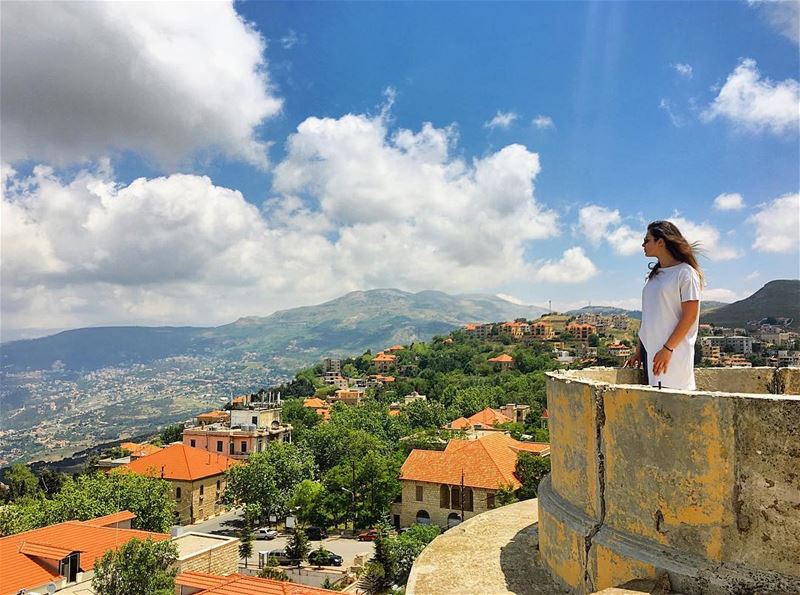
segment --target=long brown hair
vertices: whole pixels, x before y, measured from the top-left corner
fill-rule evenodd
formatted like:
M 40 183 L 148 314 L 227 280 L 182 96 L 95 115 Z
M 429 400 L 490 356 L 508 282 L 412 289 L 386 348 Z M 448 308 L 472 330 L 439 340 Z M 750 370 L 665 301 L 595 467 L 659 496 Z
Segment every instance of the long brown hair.
M 681 262 L 687 263 L 698 273 L 701 287 L 705 286 L 704 275 L 696 257 L 696 253 L 700 253 L 700 242 L 695 242 L 690 244 L 672 222 L 663 220 L 651 222 L 648 226 L 647 230 L 654 240 L 663 239 L 666 247 L 672 257 Z M 647 279 L 651 279 L 657 275 L 661 268 L 660 262 L 649 264 L 650 272 Z

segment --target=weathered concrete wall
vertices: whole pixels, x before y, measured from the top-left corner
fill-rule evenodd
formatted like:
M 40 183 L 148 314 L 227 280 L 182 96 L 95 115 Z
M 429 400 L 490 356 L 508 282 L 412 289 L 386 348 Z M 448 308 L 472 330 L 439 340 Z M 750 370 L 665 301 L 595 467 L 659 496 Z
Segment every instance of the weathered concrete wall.
M 542 555 L 554 576 L 578 593 L 618 585 L 634 578 L 655 578 L 657 570 L 667 570 L 684 593 L 723 593 L 738 589 L 771 587 L 800 592 L 800 396 L 756 394 L 765 392 L 774 371 L 764 368 L 760 369 L 698 369 L 698 383 L 748 391 L 736 393 L 662 390 L 636 384 L 637 370 L 591 369 L 549 374 L 547 391 L 552 448 L 552 475 L 540 488 L 540 530 Z M 796 386 L 800 370 L 781 370 L 786 387 Z

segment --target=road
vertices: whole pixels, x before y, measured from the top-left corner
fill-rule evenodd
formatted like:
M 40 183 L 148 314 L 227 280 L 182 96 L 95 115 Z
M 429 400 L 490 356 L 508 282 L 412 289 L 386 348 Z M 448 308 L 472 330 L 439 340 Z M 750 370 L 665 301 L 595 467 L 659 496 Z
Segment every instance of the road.
M 374 544 L 370 542 L 360 542 L 354 539 L 342 538 L 335 535 L 325 539 L 322 543 L 325 549 L 339 555 L 344 559 L 342 570 L 352 565 L 356 556 L 362 554 L 371 557 L 374 551 Z M 205 533 L 220 534 L 236 536 L 236 524 L 240 519 L 241 509 L 236 508 L 223 514 L 208 520 L 184 527 L 184 532 L 193 531 Z M 288 537 L 283 534 L 272 540 L 253 540 L 253 556 L 248 559 L 248 566 L 258 566 L 258 551 L 269 551 L 282 549 L 286 547 Z M 312 550 L 319 548 L 320 542 L 310 541 Z

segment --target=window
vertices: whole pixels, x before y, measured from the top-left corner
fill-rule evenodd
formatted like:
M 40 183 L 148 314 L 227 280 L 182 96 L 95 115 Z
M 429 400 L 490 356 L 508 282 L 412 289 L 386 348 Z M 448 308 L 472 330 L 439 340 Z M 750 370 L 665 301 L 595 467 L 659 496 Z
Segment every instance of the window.
M 461 505 L 461 492 L 460 487 L 453 487 L 451 490 L 451 508 L 456 509 L 460 509 Z
M 256 416 L 252 416 L 251 419 L 251 423 L 255 425 L 258 425 L 258 417 Z
M 229 444 L 229 454 L 233 455 L 234 453 L 235 455 L 235 445 L 233 441 L 231 439 L 231 442 Z
M 190 439 L 190 447 L 195 447 L 196 445 L 196 440 L 194 439 Z
M 217 453 L 218 452 L 223 452 L 223 442 L 220 440 L 218 440 L 216 446 Z
M 241 451 L 242 453 L 246 453 L 247 451 L 247 442 L 245 441 L 241 441 Z
M 199 490 L 200 496 L 203 496 L 204 494 L 204 485 L 201 484 Z
M 450 492 L 449 487 L 445 485 L 440 485 L 440 508 L 450 509 Z
M 216 482 L 216 487 L 217 491 L 219 491 L 221 487 L 221 482 L 222 481 L 218 480 Z
M 495 495 L 494 493 L 491 493 L 487 494 L 487 508 L 492 510 L 495 506 Z
M 176 487 L 176 499 L 180 499 L 182 494 L 182 492 L 181 487 Z
M 417 485 L 416 488 L 416 501 L 420 501 L 419 502 L 423 501 L 423 490 L 424 490 L 423 486 Z

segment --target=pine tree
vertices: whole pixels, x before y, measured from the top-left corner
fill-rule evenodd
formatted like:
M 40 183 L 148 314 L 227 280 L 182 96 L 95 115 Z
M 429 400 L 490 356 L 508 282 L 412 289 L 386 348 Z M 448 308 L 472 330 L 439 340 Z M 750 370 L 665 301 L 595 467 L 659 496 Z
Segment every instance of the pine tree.
M 310 549 L 310 545 L 304 530 L 300 529 L 296 529 L 294 533 L 287 542 L 286 551 L 287 556 L 293 560 L 296 560 L 298 564 L 307 559 Z

